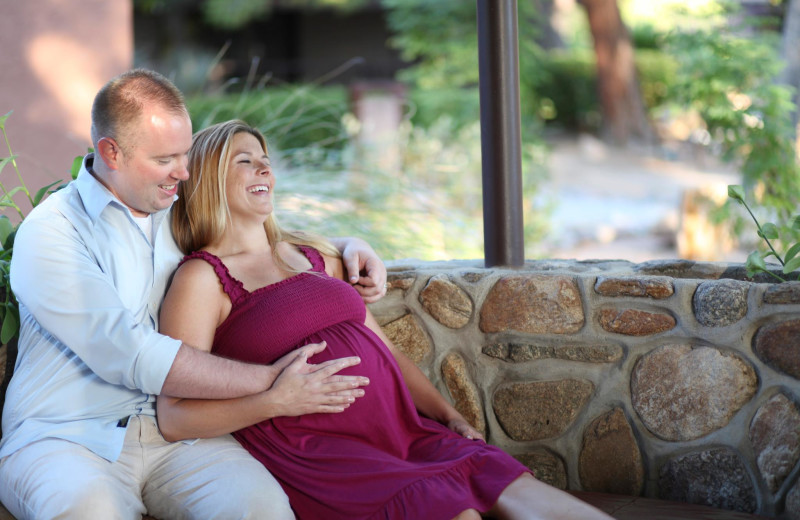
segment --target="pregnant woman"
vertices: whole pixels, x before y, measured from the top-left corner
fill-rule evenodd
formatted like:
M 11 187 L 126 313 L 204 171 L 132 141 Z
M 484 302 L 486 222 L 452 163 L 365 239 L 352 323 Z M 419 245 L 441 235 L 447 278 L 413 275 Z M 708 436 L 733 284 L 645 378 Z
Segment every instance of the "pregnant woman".
M 273 398 L 251 397 L 222 401 L 178 399 L 163 395 L 158 400 L 158 422 L 166 439 L 173 440 L 220 435 L 229 432 L 280 481 L 299 519 L 478 519 L 483 514 L 496 518 L 525 519 L 533 518 L 608 519 L 606 515 L 566 493 L 536 480 L 525 467 L 501 450 L 485 443 L 480 435 L 438 392 L 421 371 L 387 339 L 355 290 L 343 280 L 343 267 L 335 249 L 315 236 L 281 229 L 274 218 L 273 203 L 275 183 L 263 135 L 242 121 L 228 121 L 196 133 L 189 157 L 190 179 L 182 183 L 173 213 L 173 232 L 187 256 L 176 273 L 162 309 L 161 331 L 189 344 L 225 357 L 273 366 L 284 371 L 273 381 L 271 396 L 301 390 L 288 383 L 285 374 L 310 371 L 329 360 L 357 356 L 361 362 L 340 372 L 370 378 L 362 398 L 343 400 L 331 395 L 330 410 L 342 413 L 312 413 L 284 408 Z

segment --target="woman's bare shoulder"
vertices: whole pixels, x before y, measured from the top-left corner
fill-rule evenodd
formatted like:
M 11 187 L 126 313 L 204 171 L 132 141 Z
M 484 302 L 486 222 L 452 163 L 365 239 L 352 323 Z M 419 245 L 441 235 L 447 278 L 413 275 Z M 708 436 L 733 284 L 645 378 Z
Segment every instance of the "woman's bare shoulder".
M 175 273 L 171 284 L 171 288 L 196 291 L 201 291 L 206 292 L 212 290 L 218 290 L 220 286 L 219 280 L 213 265 L 201 258 L 189 258 L 182 263 L 178 268 Z

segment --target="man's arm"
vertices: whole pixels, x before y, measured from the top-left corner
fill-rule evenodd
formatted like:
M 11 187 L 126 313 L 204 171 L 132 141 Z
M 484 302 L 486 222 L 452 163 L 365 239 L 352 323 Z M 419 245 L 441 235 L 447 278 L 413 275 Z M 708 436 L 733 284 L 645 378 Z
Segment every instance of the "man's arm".
M 192 347 L 184 343 L 180 347 L 168 373 L 160 392 L 177 397 L 225 399 L 259 393 L 269 388 L 280 373 L 271 366 L 248 364 L 215 356 Z
M 373 249 L 367 242 L 359 238 L 349 237 L 329 239 L 342 254 L 342 259 L 347 275 L 347 279 L 361 295 L 366 304 L 378 301 L 385 295 L 387 275 L 385 266 Z

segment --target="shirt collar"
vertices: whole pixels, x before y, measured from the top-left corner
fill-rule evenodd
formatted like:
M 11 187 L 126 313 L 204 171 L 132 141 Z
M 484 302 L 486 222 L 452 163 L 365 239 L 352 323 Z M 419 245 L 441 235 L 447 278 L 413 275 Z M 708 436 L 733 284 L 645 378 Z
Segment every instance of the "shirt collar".
M 132 219 L 133 217 L 128 207 L 124 204 L 105 186 L 91 173 L 93 164 L 95 157 L 95 153 L 89 153 L 84 157 L 81 169 L 75 181 L 77 189 L 79 193 L 86 211 L 93 223 L 95 223 L 102 212 L 109 204 L 114 204 L 123 209 Z M 169 208 L 153 214 L 153 223 L 156 227 L 168 212 Z

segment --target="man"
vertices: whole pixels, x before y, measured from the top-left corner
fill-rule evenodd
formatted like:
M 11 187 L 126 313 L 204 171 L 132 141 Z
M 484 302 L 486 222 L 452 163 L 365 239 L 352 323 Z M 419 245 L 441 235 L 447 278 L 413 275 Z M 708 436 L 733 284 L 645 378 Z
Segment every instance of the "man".
M 365 378 L 334 375 L 359 361 L 351 357 L 316 366 L 304 362 L 324 346 L 310 345 L 271 366 L 248 365 L 210 355 L 156 332 L 160 303 L 170 276 L 181 256 L 171 236 L 168 214 L 179 182 L 188 178 L 186 155 L 191 143 L 191 123 L 180 91 L 164 77 L 147 70 L 134 70 L 113 79 L 98 92 L 92 108 L 92 139 L 96 152 L 86 156 L 78 178 L 37 207 L 25 220 L 16 237 L 11 284 L 20 304 L 21 327 L 17 365 L 7 392 L 0 449 L 0 500 L 18 518 L 138 519 L 146 512 L 165 520 L 181 518 L 294 518 L 286 497 L 272 476 L 229 436 L 186 443 L 168 443 L 160 436 L 155 419 L 155 396 L 163 391 L 177 397 L 222 399 L 261 394 L 260 402 L 291 414 L 340 412 L 364 392 Z M 383 296 L 386 271 L 367 243 L 354 239 L 335 241 L 343 253 L 348 271 L 367 302 Z M 366 270 L 368 277 L 358 277 L 359 269 Z

